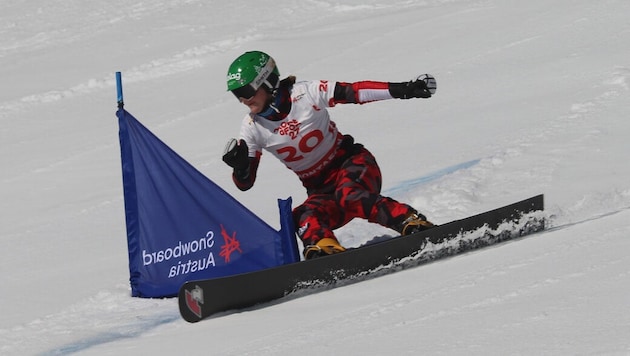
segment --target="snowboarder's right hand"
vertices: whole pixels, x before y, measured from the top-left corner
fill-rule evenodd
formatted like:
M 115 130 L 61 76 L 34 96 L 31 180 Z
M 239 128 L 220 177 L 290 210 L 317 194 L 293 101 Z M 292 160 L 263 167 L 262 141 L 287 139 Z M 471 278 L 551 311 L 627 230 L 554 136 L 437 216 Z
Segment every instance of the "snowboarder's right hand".
M 436 78 L 429 74 L 422 74 L 414 80 L 403 83 L 389 83 L 389 91 L 392 97 L 401 99 L 420 98 L 430 98 L 436 91 L 437 87 Z
M 244 140 L 237 141 L 237 140 L 233 138 L 228 141 L 226 145 L 222 159 L 226 164 L 235 169 L 240 171 L 245 170 L 249 167 L 248 148 Z

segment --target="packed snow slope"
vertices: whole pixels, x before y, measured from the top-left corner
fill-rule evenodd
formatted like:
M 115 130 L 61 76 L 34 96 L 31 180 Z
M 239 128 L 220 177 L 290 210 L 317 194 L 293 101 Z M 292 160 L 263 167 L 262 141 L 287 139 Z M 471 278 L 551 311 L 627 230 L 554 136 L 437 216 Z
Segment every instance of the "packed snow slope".
M 0 167 L 0 289 L 0 355 L 81 353 L 89 355 L 164 354 L 261 355 L 550 354 L 630 354 L 630 78 L 630 2 L 623 0 L 453 0 L 243 1 L 159 0 L 147 2 L 76 0 L 12 0 L 0 4 Z M 427 71 L 438 78 L 438 92 L 431 100 L 398 100 L 332 108 L 331 113 L 342 132 L 352 134 L 376 155 L 384 175 L 384 192 L 419 209 L 438 224 L 544 193 L 551 225 L 548 231 L 515 241 L 348 286 L 220 316 L 192 325 L 180 319 L 175 301 L 130 298 L 116 107 L 115 70 L 123 73 L 126 108 L 182 156 L 271 225 L 279 226 L 275 199 L 291 196 L 297 204 L 306 197 L 296 177 L 269 155 L 264 156 L 255 188 L 243 194 L 231 185 L 230 170 L 219 159 L 226 141 L 236 134 L 245 109 L 225 89 L 225 74 L 231 61 L 246 50 L 263 50 L 274 56 L 283 75 L 294 74 L 300 79 L 404 81 Z M 353 246 L 384 230 L 362 223 L 353 223 L 337 232 L 342 243 Z

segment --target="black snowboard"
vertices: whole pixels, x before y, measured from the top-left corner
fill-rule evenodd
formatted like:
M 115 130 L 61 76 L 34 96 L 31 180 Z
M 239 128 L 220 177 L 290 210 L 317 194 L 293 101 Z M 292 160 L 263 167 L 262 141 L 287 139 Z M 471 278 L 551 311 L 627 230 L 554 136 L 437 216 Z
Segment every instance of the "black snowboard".
M 342 281 L 360 280 L 362 276 L 391 272 L 446 256 L 489 245 L 539 231 L 544 229 L 544 219 L 539 215 L 529 213 L 544 210 L 543 194 L 500 208 L 473 216 L 447 223 L 425 231 L 369 244 L 337 254 L 253 272 L 224 277 L 186 282 L 179 290 L 179 307 L 182 317 L 189 322 L 196 322 L 219 312 L 247 307 L 281 298 L 299 290 L 325 285 L 330 286 Z M 458 243 L 433 251 L 420 253 L 428 241 L 436 244 L 459 237 L 464 232 L 479 230 L 484 228 L 479 237 L 472 239 L 463 239 Z

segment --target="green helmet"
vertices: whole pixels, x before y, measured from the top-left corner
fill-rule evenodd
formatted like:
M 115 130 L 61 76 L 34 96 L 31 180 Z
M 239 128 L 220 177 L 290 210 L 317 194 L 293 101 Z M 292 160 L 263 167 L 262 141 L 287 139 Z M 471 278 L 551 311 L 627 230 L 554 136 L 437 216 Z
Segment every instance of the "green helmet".
M 230 65 L 227 75 L 227 84 L 228 90 L 233 92 L 239 98 L 251 98 L 262 85 L 263 85 L 270 91 L 276 88 L 279 82 L 279 71 L 272 57 L 265 53 L 260 51 L 253 51 L 244 53 L 240 56 Z

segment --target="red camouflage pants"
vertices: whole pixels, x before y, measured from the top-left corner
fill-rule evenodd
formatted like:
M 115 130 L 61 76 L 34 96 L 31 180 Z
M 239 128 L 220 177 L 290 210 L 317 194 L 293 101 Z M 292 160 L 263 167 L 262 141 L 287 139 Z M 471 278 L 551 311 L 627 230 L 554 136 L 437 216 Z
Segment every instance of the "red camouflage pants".
M 397 230 L 405 218 L 410 214 L 417 212 L 412 207 L 381 195 L 382 177 L 381 172 L 373 155 L 366 149 L 361 147 L 356 153 L 344 161 L 341 165 L 329 169 L 320 175 L 323 179 L 316 184 L 306 181 L 302 181 L 307 189 L 308 196 L 305 202 L 293 210 L 293 216 L 299 236 L 306 245 L 314 244 L 322 238 L 335 238 L 333 231 L 343 226 L 355 218 L 363 218 L 374 223 Z

